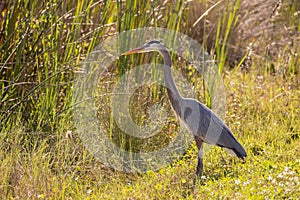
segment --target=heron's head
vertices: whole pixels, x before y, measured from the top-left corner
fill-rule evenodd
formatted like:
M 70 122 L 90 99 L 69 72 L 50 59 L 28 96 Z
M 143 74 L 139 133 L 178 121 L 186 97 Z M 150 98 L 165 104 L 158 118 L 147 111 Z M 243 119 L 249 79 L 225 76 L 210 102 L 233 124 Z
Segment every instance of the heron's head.
M 139 47 L 133 49 L 122 54 L 123 55 L 128 55 L 136 53 L 140 53 L 154 51 L 160 51 L 167 50 L 164 44 L 163 45 L 160 41 L 154 40 L 152 40 Z

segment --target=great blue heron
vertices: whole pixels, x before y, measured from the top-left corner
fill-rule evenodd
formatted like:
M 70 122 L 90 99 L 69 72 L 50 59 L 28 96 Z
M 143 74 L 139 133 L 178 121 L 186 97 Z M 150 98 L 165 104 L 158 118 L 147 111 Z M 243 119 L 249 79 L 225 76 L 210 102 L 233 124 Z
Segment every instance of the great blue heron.
M 245 157 L 247 156 L 245 151 L 241 144 L 237 141 L 230 130 L 222 120 L 214 113 L 208 108 L 197 100 L 189 98 L 183 98 L 176 87 L 174 80 L 172 76 L 171 71 L 172 62 L 168 50 L 164 44 L 159 41 L 153 40 L 137 48 L 131 50 L 127 52 L 123 53 L 123 55 L 127 55 L 137 53 L 148 52 L 153 51 L 157 51 L 163 56 L 164 62 L 164 78 L 168 96 L 172 106 L 177 116 L 183 121 L 187 128 L 194 136 L 198 150 L 198 162 L 196 170 L 196 174 L 202 176 L 203 170 L 203 163 L 202 156 L 203 142 L 216 145 L 225 148 L 238 157 L 244 160 Z

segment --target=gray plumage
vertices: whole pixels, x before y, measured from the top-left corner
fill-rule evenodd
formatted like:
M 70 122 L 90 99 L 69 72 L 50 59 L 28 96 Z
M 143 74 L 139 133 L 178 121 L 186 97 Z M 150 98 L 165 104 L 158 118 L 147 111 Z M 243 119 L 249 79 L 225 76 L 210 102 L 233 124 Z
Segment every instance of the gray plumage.
M 136 53 L 146 52 L 153 51 L 157 51 L 163 56 L 164 60 L 164 76 L 167 89 L 167 93 L 173 109 L 176 114 L 183 122 L 187 128 L 194 136 L 198 150 L 198 163 L 196 173 L 198 175 L 202 175 L 203 169 L 202 152 L 203 146 L 203 142 L 210 144 L 219 146 L 226 149 L 238 157 L 244 160 L 246 156 L 246 152 L 242 146 L 235 138 L 230 130 L 222 120 L 214 113 L 208 108 L 197 100 L 188 98 L 183 98 L 180 94 L 174 82 L 171 72 L 171 68 L 172 64 L 170 56 L 168 51 L 164 44 L 155 40 L 153 40 L 141 46 L 123 54 L 126 55 Z

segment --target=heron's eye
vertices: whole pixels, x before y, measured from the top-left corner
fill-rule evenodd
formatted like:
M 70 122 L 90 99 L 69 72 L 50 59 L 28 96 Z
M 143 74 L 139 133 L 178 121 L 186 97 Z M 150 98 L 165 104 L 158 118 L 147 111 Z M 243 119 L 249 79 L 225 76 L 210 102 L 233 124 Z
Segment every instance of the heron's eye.
M 148 45 L 153 44 L 159 44 L 161 42 L 154 40 L 152 42 L 151 40 L 148 44 Z

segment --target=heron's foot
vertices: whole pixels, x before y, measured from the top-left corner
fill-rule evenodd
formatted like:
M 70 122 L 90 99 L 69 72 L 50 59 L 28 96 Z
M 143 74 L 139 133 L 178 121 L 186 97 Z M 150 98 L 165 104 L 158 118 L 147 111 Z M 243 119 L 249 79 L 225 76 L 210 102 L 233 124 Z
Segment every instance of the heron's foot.
M 198 152 L 198 162 L 195 175 L 194 181 L 194 185 L 195 185 L 197 180 L 200 180 L 200 184 L 202 185 L 204 184 L 202 179 L 203 175 L 203 161 L 201 152 Z
M 202 153 L 200 149 L 198 152 L 198 162 L 196 170 L 196 175 L 200 177 L 203 175 L 203 164 Z
M 196 171 L 196 175 L 197 177 L 201 177 L 203 174 L 203 166 L 198 167 L 200 166 L 198 164 Z
M 205 182 L 206 178 L 203 174 L 202 176 L 202 170 L 200 174 L 200 172 L 198 173 L 196 172 L 195 176 L 194 174 L 193 186 L 195 187 L 197 185 L 205 185 Z

